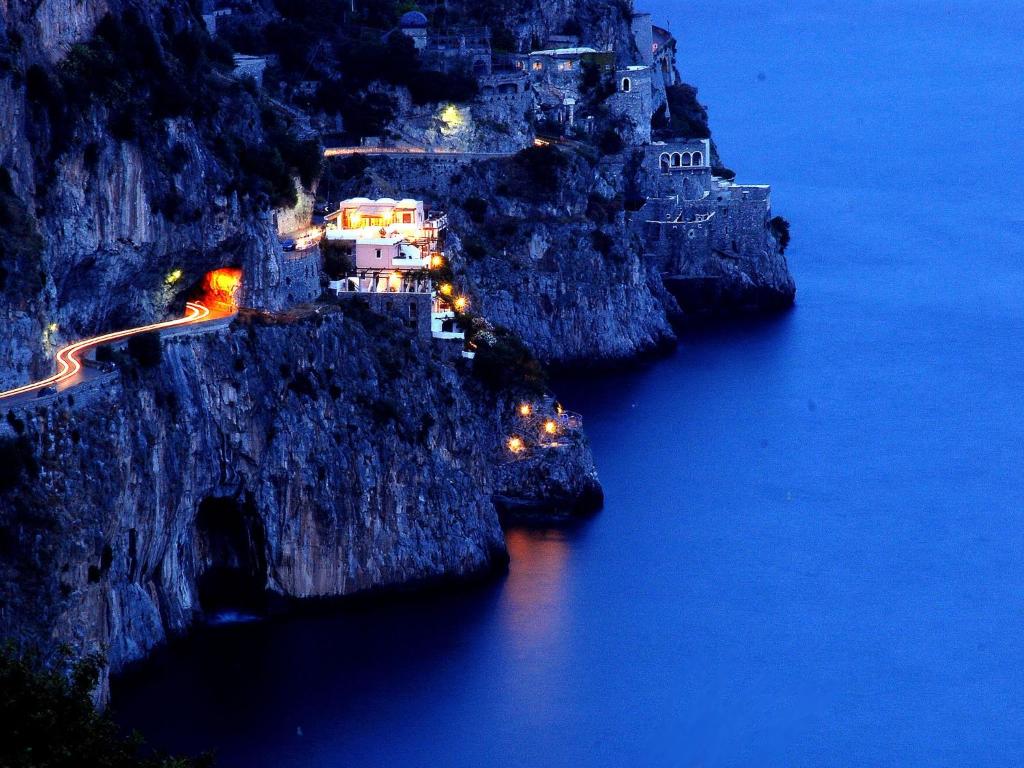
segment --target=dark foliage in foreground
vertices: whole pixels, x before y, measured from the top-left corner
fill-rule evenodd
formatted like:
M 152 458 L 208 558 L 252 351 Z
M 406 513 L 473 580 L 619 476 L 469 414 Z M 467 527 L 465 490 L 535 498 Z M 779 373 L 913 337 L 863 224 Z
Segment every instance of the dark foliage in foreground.
M 90 695 L 97 682 L 102 663 L 98 657 L 89 657 L 72 665 L 66 654 L 51 666 L 35 653 L 19 654 L 13 646 L 0 647 L 0 764 L 6 768 L 196 768 L 213 765 L 209 756 L 198 759 L 174 758 L 155 755 L 145 757 L 142 740 L 136 733 L 125 739 L 111 718 L 94 709 Z

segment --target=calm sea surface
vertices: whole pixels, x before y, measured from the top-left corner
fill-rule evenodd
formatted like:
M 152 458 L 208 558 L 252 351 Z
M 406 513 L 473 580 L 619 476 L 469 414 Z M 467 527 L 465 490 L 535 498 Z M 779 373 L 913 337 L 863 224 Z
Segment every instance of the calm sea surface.
M 1006 766 L 1024 761 L 1024 158 L 1024 6 L 1016 2 L 652 2 L 646 5 L 679 36 L 681 74 L 700 87 L 724 161 L 748 182 L 772 182 L 775 209 L 793 222 L 790 262 L 799 286 L 798 308 L 779 319 L 690 335 L 673 357 L 625 375 L 562 390 L 567 403 L 584 414 L 608 500 L 603 514 L 572 529 L 509 533 L 512 570 L 506 581 L 467 593 L 352 608 L 334 616 L 216 627 L 160 658 L 114 700 L 123 720 L 144 729 L 158 745 L 180 750 L 218 747 L 222 765 L 238 767 L 644 765 L 695 766 Z

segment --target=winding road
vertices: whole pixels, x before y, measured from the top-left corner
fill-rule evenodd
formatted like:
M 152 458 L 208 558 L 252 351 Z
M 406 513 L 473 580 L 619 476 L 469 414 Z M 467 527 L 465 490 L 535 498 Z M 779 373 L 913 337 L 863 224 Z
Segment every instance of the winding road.
M 204 303 L 191 301 L 186 303 L 186 313 L 183 317 L 175 319 L 110 333 L 77 341 L 62 348 L 56 354 L 58 372 L 47 378 L 23 386 L 0 392 L 0 400 L 5 400 L 60 385 L 65 388 L 74 384 L 83 367 L 80 357 L 85 351 L 103 344 L 120 341 L 139 334 L 154 331 L 160 331 L 204 322 L 211 319 L 214 314 Z M 222 313 L 214 316 L 221 317 Z
M 359 155 L 366 156 L 412 156 L 417 158 L 438 159 L 483 159 L 505 157 L 510 157 L 516 153 L 511 151 L 503 152 L 475 152 L 435 149 L 430 150 L 417 147 L 326 147 L 323 152 L 324 157 L 329 158 L 335 157 Z

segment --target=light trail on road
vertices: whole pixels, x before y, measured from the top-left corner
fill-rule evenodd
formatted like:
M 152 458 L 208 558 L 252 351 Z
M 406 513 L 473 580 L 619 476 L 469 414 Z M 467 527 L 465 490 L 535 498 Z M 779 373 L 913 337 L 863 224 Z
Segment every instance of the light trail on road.
M 162 330 L 205 321 L 212 313 L 202 302 L 186 302 L 186 315 L 180 318 L 102 335 L 81 340 L 61 348 L 56 355 L 58 372 L 48 378 L 16 388 L 0 392 L 0 400 L 38 390 L 61 383 L 77 375 L 83 367 L 78 358 L 79 353 L 101 344 L 117 341 L 146 332 Z

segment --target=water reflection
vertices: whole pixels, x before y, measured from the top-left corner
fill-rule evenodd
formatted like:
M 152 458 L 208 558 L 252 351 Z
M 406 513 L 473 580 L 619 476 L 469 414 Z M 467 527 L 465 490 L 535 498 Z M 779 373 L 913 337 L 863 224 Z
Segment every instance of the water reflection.
M 566 568 L 569 555 L 568 532 L 557 529 L 516 529 L 507 532 L 506 539 L 511 560 L 510 573 L 501 596 L 499 607 L 501 621 L 511 646 L 520 653 L 528 652 L 553 645 L 566 632 Z

